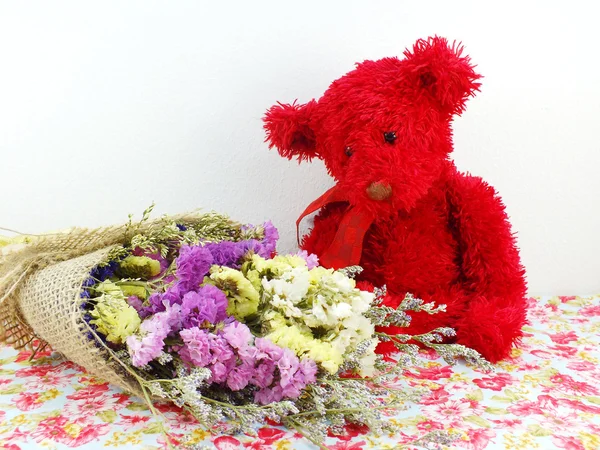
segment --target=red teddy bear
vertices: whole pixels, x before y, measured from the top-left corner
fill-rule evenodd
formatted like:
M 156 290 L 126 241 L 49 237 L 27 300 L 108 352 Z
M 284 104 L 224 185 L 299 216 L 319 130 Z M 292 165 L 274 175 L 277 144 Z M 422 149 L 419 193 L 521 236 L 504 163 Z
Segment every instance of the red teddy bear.
M 303 216 L 320 209 L 311 232 L 303 239 L 302 248 L 319 256 L 322 264 L 336 268 L 357 264 L 365 268 L 359 279 L 376 286 L 388 285 L 386 304 L 396 307 L 408 291 L 423 300 L 447 305 L 447 312 L 438 314 L 416 313 L 408 330 L 398 328 L 398 332 L 423 333 L 439 326 L 452 326 L 457 330 L 456 342 L 474 348 L 493 363 L 508 356 L 514 342 L 521 337 L 526 314 L 524 271 L 503 205 L 493 188 L 480 178 L 460 173 L 449 158 L 452 148 L 451 118 L 464 112 L 466 100 L 479 89 L 479 78 L 461 46 L 449 45 L 446 39 L 435 37 L 417 41 L 412 50 L 404 52 L 404 59 L 392 58 L 362 62 L 352 71 L 334 82 L 320 99 L 303 104 L 277 104 L 268 111 L 265 118 L 267 141 L 284 157 L 302 160 L 321 158 L 337 184 L 308 207 Z M 384 352 L 394 349 L 390 343 L 382 343 L 379 349 Z

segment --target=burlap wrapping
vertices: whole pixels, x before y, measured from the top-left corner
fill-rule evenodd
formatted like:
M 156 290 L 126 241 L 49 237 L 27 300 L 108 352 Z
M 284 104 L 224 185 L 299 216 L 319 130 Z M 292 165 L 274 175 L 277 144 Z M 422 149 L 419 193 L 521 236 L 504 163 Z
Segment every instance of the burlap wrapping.
M 115 245 L 124 245 L 130 238 L 125 225 L 92 230 L 74 229 L 65 233 L 37 237 L 23 249 L 0 258 L 0 340 L 17 348 L 31 348 L 48 343 L 55 350 L 96 376 L 135 394 L 142 395 L 137 382 L 116 362 L 111 360 L 108 352 L 88 337 L 89 330 L 83 319 L 82 300 L 80 296 L 83 282 L 88 278 L 91 270 L 101 262 L 105 261 L 108 253 Z M 185 223 L 205 221 L 207 216 L 192 215 L 169 216 L 170 221 Z M 134 230 L 137 234 L 164 223 L 165 218 L 147 222 Z

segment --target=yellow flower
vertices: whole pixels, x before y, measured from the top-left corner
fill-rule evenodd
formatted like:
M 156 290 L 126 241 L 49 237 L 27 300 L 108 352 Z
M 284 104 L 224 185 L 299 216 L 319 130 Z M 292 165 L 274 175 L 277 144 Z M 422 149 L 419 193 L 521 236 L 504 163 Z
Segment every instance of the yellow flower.
M 253 285 L 240 271 L 226 267 L 218 266 L 212 266 L 209 281 L 224 292 L 228 298 L 229 302 L 227 313 L 241 319 L 242 319 L 257 312 L 260 297 L 258 291 Z
M 118 344 L 124 343 L 127 338 L 136 332 L 142 322 L 137 312 L 133 307 L 129 306 L 125 300 L 122 292 L 114 283 L 104 284 L 103 289 L 107 293 L 97 298 L 97 303 L 91 313 L 93 320 L 89 322 L 96 325 L 99 332 L 105 335 L 108 341 Z M 117 293 L 113 290 L 113 285 L 119 293 Z
M 161 271 L 160 262 L 145 256 L 128 256 L 118 264 L 121 271 L 125 277 L 148 279 L 158 275 Z
M 147 297 L 147 289 L 143 286 L 125 283 L 119 285 L 119 287 L 123 293 L 125 297 L 135 296 L 144 301 Z

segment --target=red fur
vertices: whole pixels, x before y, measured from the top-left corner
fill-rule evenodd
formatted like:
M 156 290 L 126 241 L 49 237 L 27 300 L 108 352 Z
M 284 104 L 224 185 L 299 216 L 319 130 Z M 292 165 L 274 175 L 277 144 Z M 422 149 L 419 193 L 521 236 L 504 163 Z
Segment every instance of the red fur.
M 361 265 L 365 268 L 361 280 L 374 286 L 388 285 L 387 303 L 395 307 L 408 291 L 418 297 L 447 305 L 447 314 L 414 314 L 408 333 L 422 333 L 440 325 L 457 328 L 457 342 L 475 348 L 492 362 L 508 357 L 513 344 L 522 336 L 526 305 L 524 273 L 503 204 L 493 189 L 480 178 L 460 173 L 448 157 L 452 149 L 451 118 L 464 110 L 466 100 L 478 90 L 477 75 L 468 57 L 462 55 L 462 47 L 436 37 L 418 41 L 402 60 L 394 58 L 362 62 L 356 69 L 334 82 L 321 98 L 304 105 L 277 105 L 270 109 L 265 119 L 268 142 L 285 157 L 306 160 L 316 157 L 323 159 L 328 171 L 348 194 L 351 204 L 365 206 L 376 214 L 376 219 L 365 237 Z M 346 210 L 346 204 L 326 205 L 315 219 L 314 227 L 302 244 L 305 249 L 318 255 L 328 247 Z M 392 187 L 392 197 L 377 201 L 368 198 L 367 189 L 372 182 L 381 182 Z M 385 142 L 384 132 L 394 131 L 397 137 L 394 143 Z M 380 352 L 392 351 L 389 344 L 380 344 Z

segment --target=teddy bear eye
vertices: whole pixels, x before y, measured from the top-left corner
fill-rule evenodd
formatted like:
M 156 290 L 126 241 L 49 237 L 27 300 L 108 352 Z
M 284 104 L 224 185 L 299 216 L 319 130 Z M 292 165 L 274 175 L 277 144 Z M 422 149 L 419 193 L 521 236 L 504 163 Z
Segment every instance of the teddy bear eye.
M 396 132 L 392 131 L 387 131 L 389 132 L 384 132 L 384 138 L 386 142 L 391 144 L 394 143 L 397 138 Z
M 344 150 L 345 154 L 349 157 L 354 153 L 353 149 L 349 146 L 346 146 Z

